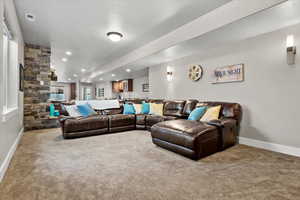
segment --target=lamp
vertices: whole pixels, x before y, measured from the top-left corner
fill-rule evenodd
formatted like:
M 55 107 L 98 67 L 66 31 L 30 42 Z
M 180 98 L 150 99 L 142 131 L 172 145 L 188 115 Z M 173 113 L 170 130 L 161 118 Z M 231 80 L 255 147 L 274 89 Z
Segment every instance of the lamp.
M 286 43 L 287 49 L 287 63 L 288 65 L 292 65 L 295 64 L 296 47 L 294 43 L 294 37 L 293 35 L 289 35 L 288 34 Z
M 173 75 L 172 68 L 169 66 L 167 66 L 167 79 L 168 81 L 172 81 L 173 77 Z

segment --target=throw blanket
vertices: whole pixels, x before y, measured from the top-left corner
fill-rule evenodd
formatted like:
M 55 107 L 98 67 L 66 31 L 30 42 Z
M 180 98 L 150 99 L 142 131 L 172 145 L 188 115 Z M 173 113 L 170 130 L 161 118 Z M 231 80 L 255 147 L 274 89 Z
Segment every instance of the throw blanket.
M 118 100 L 88 100 L 84 101 L 75 101 L 76 105 L 80 104 L 84 104 L 86 103 L 90 104 L 93 109 L 98 110 L 112 109 L 116 108 L 120 108 L 120 105 Z

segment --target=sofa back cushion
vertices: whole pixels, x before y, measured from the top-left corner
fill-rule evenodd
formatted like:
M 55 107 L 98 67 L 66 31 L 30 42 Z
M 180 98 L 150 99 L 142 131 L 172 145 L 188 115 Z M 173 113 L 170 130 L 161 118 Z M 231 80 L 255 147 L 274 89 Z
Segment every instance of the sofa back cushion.
M 182 117 L 183 117 L 183 110 L 185 105 L 185 101 L 181 100 L 177 100 L 179 101 L 165 101 L 164 106 L 164 110 L 163 115 L 167 116 Z
M 223 102 L 198 102 L 197 104 L 197 108 L 199 106 L 216 106 L 221 105 L 221 109 L 219 118 L 225 117 L 228 118 L 232 118 L 236 120 L 237 120 L 238 124 L 241 120 L 242 116 L 242 109 L 241 105 L 237 103 Z
M 191 112 L 195 109 L 198 102 L 198 100 L 187 100 L 183 109 L 183 113 L 181 113 L 185 116 L 189 116 Z

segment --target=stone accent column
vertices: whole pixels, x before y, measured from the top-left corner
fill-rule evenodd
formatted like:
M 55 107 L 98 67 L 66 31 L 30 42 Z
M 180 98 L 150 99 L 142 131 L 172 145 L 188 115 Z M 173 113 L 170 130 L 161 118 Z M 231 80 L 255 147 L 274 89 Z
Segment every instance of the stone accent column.
M 25 130 L 30 130 L 48 128 L 56 127 L 56 122 L 48 119 L 49 113 L 47 110 L 48 101 L 50 92 L 50 83 L 51 79 L 50 62 L 51 51 L 50 48 L 35 45 L 27 44 L 25 46 L 24 58 L 25 56 L 24 82 L 24 124 Z

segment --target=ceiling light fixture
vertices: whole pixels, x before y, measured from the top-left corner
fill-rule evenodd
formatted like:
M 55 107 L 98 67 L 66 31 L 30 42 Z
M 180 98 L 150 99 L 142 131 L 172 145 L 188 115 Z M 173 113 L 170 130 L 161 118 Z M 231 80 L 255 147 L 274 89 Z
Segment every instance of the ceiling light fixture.
M 64 62 L 67 62 L 69 60 L 66 58 L 62 58 L 63 63 Z
M 78 75 L 77 74 L 73 74 L 74 77 L 78 77 Z
M 73 55 L 72 54 L 72 52 L 70 51 L 66 51 L 65 54 L 69 56 Z
M 113 74 L 110 76 L 114 77 L 117 75 Z
M 36 18 L 33 14 L 29 13 L 27 13 L 26 12 L 25 17 L 28 21 L 34 22 L 36 19 Z
M 86 72 L 86 69 L 83 68 L 82 70 L 81 68 L 81 72 L 84 72 L 82 73 Z
M 108 31 L 107 36 L 111 41 L 116 42 L 120 41 L 123 37 L 123 35 L 121 33 L 117 32 L 109 32 Z
M 131 71 L 131 69 L 126 69 L 126 72 L 130 73 Z
M 71 81 L 71 78 L 68 78 L 68 81 Z
M 103 78 L 99 78 L 100 81 L 103 81 Z

